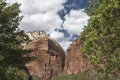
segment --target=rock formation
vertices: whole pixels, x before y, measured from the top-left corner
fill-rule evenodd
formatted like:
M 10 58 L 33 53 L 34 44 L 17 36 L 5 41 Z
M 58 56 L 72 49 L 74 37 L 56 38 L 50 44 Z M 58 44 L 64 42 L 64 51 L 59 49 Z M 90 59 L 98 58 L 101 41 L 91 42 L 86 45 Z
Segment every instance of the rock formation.
M 80 47 L 82 47 L 82 43 L 81 45 L 79 38 L 75 40 L 69 47 L 66 52 L 65 69 L 64 67 L 66 73 L 69 74 L 76 74 L 90 69 L 91 70 L 93 68 L 89 61 L 88 61 L 82 53 L 80 53 Z
M 64 51 L 60 45 L 53 39 L 49 38 L 45 32 L 43 31 L 37 31 L 33 32 L 28 32 L 27 34 L 30 38 L 32 41 L 23 48 L 27 49 L 31 49 L 33 51 L 30 54 L 30 56 L 32 56 L 36 57 L 35 61 L 30 62 L 26 64 L 27 67 L 32 77 L 32 78 L 36 78 L 38 80 L 54 80 L 54 77 L 58 75 L 59 73 L 63 71 L 64 67 L 65 54 Z

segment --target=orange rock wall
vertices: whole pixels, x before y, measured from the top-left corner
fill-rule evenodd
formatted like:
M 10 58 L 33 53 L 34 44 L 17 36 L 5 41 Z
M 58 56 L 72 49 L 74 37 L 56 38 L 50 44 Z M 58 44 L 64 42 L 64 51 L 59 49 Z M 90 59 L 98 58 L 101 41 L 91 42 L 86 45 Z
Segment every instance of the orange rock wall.
M 91 70 L 93 68 L 89 61 L 86 59 L 82 53 L 80 53 L 80 47 L 82 47 L 82 43 L 81 45 L 79 38 L 75 40 L 69 47 L 66 52 L 65 69 L 64 67 L 66 73 L 69 74 L 76 74 L 87 70 Z
M 28 69 L 30 74 L 32 75 L 30 76 L 37 76 L 41 79 L 39 80 L 54 80 L 55 76 L 56 76 L 61 72 L 63 71 L 64 67 L 65 54 L 63 49 L 61 47 L 56 41 L 45 36 L 41 37 L 36 40 L 31 42 L 24 47 L 25 49 L 29 49 L 33 50 L 30 54 L 30 56 L 32 56 L 36 57 L 35 61 L 33 61 L 27 64 L 26 65 Z

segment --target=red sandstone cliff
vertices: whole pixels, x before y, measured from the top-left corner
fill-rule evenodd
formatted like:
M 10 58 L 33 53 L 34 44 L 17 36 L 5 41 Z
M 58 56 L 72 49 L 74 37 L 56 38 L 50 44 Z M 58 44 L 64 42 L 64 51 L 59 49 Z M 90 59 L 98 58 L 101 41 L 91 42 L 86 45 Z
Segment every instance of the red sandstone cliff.
M 90 63 L 84 56 L 81 52 L 80 54 L 80 47 L 82 47 L 82 43 L 81 45 L 79 38 L 75 40 L 69 47 L 66 52 L 65 69 L 64 67 L 66 73 L 69 74 L 76 74 L 90 69 L 91 70 L 93 68 Z
M 45 32 L 41 31 L 43 32 L 39 31 L 35 31 L 37 32 L 31 32 L 27 33 L 30 38 L 33 41 L 23 47 L 26 49 L 30 49 L 33 50 L 30 54 L 30 56 L 35 56 L 36 58 L 36 60 L 31 62 L 27 64 L 26 65 L 31 75 L 34 77 L 36 76 L 38 78 L 39 76 L 39 80 L 53 80 L 55 76 L 56 76 L 61 72 L 63 71 L 64 67 L 65 54 L 63 49 L 61 47 L 55 40 L 51 39 L 47 36 Z

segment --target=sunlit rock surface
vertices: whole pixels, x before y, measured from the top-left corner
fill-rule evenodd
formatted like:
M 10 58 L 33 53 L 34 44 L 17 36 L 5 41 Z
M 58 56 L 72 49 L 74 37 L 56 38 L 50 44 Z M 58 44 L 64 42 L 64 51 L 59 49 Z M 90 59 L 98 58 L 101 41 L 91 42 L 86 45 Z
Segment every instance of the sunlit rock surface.
M 58 43 L 58 42 L 53 39 L 49 38 L 45 32 L 43 31 L 37 31 L 33 32 L 28 32 L 27 34 L 32 41 L 28 44 L 23 47 L 26 49 L 30 49 L 33 51 L 30 54 L 30 56 L 32 56 L 36 57 L 36 60 L 28 63 L 26 65 L 29 71 L 29 72 L 33 78 L 35 77 L 40 79 L 41 80 L 54 80 L 55 76 L 56 76 L 61 72 L 63 71 L 64 67 L 65 53 L 61 46 Z
M 88 61 L 82 53 L 80 53 L 80 49 L 82 46 L 82 44 L 80 42 L 79 38 L 74 41 L 73 42 L 69 47 L 66 52 L 65 69 L 64 67 L 66 73 L 69 74 L 77 74 L 84 71 L 88 70 L 92 70 L 93 68 L 89 61 Z

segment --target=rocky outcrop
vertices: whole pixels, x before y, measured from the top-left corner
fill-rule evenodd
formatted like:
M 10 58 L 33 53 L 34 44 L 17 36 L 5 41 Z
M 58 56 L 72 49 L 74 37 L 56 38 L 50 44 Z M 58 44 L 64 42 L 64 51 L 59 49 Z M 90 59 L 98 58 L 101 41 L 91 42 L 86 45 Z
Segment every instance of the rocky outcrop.
M 82 53 L 80 53 L 80 48 L 82 47 L 82 43 L 81 45 L 79 38 L 75 40 L 69 47 L 66 52 L 65 69 L 64 67 L 66 73 L 69 74 L 75 74 L 88 70 L 92 70 L 93 68 L 89 61 L 88 61 Z
M 26 64 L 27 67 L 32 77 L 33 78 L 37 78 L 37 80 L 54 80 L 55 76 L 56 76 L 61 72 L 63 71 L 64 67 L 65 54 L 64 51 L 60 45 L 53 39 L 49 38 L 45 32 L 43 31 L 36 31 L 34 32 L 30 32 L 26 34 L 31 38 L 29 39 L 33 40 L 23 48 L 27 49 L 31 49 L 33 51 L 30 54 L 30 56 L 32 56 L 36 57 L 35 61 L 30 62 Z

